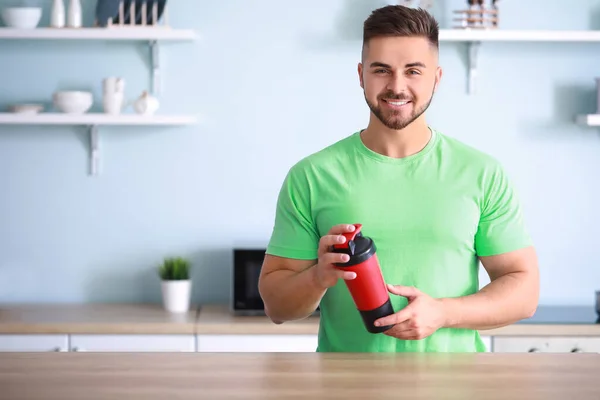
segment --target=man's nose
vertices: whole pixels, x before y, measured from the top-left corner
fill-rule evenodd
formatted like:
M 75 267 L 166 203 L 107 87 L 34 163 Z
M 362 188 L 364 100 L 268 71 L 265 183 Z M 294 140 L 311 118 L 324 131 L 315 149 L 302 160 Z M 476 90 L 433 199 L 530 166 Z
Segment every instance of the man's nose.
M 397 94 L 402 92 L 406 90 L 407 83 L 405 78 L 403 74 L 393 73 L 388 83 L 388 90 L 392 91 Z

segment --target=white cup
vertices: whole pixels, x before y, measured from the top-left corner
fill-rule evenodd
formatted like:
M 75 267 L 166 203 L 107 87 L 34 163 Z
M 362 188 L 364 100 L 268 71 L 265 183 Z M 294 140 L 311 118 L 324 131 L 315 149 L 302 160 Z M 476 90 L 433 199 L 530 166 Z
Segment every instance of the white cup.
M 125 83 L 123 79 L 118 77 L 108 77 L 103 80 L 103 92 L 106 93 L 123 92 Z
M 103 100 L 103 106 L 104 112 L 108 114 L 115 115 L 120 114 L 123 108 L 124 98 L 124 93 L 104 93 Z

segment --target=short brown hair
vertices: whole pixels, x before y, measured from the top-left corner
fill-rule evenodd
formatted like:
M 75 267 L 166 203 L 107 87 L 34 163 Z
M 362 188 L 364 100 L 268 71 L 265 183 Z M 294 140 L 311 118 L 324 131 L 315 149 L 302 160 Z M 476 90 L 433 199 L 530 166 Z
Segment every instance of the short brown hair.
M 422 8 L 412 8 L 400 5 L 390 5 L 375 9 L 364 22 L 363 33 L 363 48 L 367 45 L 370 39 L 377 37 L 392 37 L 396 36 L 409 37 L 414 37 L 416 36 L 425 37 L 436 49 L 439 48 L 439 24 L 431 14 Z

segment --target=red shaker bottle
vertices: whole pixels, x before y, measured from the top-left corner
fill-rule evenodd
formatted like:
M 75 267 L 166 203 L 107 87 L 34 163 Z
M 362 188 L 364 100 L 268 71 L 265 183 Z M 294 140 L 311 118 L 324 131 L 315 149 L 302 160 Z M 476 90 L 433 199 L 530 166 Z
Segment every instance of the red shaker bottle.
M 354 224 L 355 228 L 353 232 L 343 233 L 346 239 L 345 243 L 334 245 L 332 251 L 336 253 L 345 253 L 351 257 L 347 263 L 335 263 L 336 267 L 342 270 L 356 272 L 355 279 L 345 281 L 368 332 L 373 333 L 380 333 L 389 329 L 394 325 L 377 327 L 373 323 L 378 319 L 394 313 L 388 291 L 384 281 L 377 256 L 375 243 L 371 238 L 363 236 L 361 229 L 363 224 Z

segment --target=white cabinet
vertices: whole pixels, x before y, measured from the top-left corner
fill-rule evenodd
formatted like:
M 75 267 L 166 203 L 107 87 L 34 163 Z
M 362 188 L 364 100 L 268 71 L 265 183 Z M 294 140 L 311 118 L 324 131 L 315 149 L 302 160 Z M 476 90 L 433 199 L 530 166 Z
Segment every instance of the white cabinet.
M 39 352 L 60 351 L 64 352 L 68 351 L 68 335 L 64 334 L 0 334 L 0 352 Z
M 560 353 L 579 352 L 600 353 L 600 337 L 572 336 L 565 337 L 551 336 L 518 336 L 509 337 L 499 336 L 493 338 L 493 351 L 501 353 L 524 352 L 545 352 Z
M 197 351 L 202 352 L 315 352 L 318 344 L 318 335 L 313 335 L 288 334 L 274 335 L 261 334 L 259 335 L 250 335 L 232 334 L 217 335 L 201 334 L 197 336 Z M 488 352 L 492 352 L 492 338 L 488 336 L 481 336 Z
M 317 335 L 284 334 L 278 335 L 270 335 L 266 334 L 256 335 L 240 335 L 236 334 L 228 335 L 217 335 L 201 334 L 197 336 L 197 350 L 200 352 L 316 352 L 318 341 Z
M 195 339 L 193 334 L 170 334 L 166 335 L 156 334 L 141 335 L 135 334 L 121 334 L 117 335 L 103 334 L 75 334 L 70 336 L 70 351 L 79 352 L 195 352 Z
M 492 350 L 492 338 L 489 336 L 481 336 L 481 338 L 485 345 L 487 350 L 486 352 L 491 352 Z

